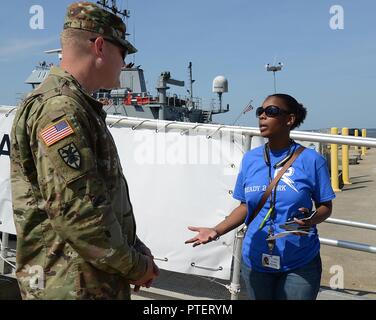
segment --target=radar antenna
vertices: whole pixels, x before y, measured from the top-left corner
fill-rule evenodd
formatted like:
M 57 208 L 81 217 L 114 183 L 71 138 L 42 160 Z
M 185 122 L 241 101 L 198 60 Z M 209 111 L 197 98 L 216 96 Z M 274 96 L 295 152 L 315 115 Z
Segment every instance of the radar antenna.
M 129 12 L 128 10 L 124 10 L 122 11 L 118 9 L 116 2 L 116 0 L 100 0 L 96 2 L 104 8 L 111 10 L 114 14 L 119 15 L 125 18 L 125 19 L 130 17 Z

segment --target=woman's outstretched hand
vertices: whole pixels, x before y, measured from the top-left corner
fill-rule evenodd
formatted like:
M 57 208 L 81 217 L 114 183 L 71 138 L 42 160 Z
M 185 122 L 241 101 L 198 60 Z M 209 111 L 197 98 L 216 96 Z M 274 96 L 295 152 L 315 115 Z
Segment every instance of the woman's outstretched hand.
M 213 228 L 199 227 L 195 227 L 189 226 L 188 229 L 192 231 L 198 232 L 198 234 L 194 237 L 186 241 L 185 240 L 185 244 L 193 243 L 193 247 L 197 246 L 201 244 L 205 244 L 212 241 L 217 239 L 219 235 L 215 229 Z

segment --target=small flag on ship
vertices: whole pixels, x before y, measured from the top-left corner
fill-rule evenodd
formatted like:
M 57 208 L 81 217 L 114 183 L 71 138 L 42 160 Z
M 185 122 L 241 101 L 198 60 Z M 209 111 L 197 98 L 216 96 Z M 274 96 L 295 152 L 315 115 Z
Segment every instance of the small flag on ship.
M 242 113 L 245 114 L 245 113 L 250 111 L 254 109 L 253 108 L 252 104 L 253 100 L 251 99 L 244 109 Z

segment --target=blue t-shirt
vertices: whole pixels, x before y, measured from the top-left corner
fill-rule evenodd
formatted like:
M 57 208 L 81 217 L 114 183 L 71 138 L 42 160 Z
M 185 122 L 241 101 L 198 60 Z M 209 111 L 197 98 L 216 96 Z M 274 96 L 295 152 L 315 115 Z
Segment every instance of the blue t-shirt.
M 284 223 L 291 217 L 296 215 L 301 207 L 312 209 L 313 205 L 312 200 L 318 203 L 329 201 L 336 197 L 332 189 L 326 159 L 313 150 L 306 148 L 299 156 L 281 178 L 277 186 L 274 223 L 269 217 L 264 226 L 258 230 L 270 207 L 269 198 L 256 217 L 249 225 L 243 242 L 242 255 L 245 263 L 255 271 L 266 272 L 283 272 L 303 266 L 308 263 L 319 253 L 320 245 L 316 227 L 311 228 L 312 234 L 305 236 L 290 235 L 277 239 L 272 254 L 280 257 L 280 270 L 262 266 L 262 254 L 270 254 L 266 240 L 268 233 L 269 226 L 272 225 L 275 233 L 283 232 L 279 225 Z M 263 152 L 264 145 L 249 151 L 244 155 L 234 191 L 233 197 L 247 204 L 248 216 L 254 211 L 269 184 L 269 168 L 265 162 Z M 288 155 L 289 148 L 276 152 L 270 151 L 271 175 L 273 179 L 281 168 L 275 170 L 273 166 Z M 296 150 L 300 145 L 295 143 L 291 150 Z

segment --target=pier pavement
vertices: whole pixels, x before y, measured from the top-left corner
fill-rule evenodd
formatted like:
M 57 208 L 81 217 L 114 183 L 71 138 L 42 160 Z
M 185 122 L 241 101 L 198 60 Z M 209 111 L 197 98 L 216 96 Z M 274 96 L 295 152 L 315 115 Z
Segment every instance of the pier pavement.
M 351 185 L 345 185 L 341 192 L 336 193 L 336 198 L 333 202 L 333 210 L 331 218 L 355 221 L 376 225 L 376 149 L 368 149 L 364 159 L 359 161 L 359 164 L 350 165 L 349 169 L 349 173 Z M 367 297 L 372 299 L 376 299 L 376 254 L 322 245 L 321 248 L 321 254 L 323 265 L 323 273 L 321 285 L 324 288 L 330 288 L 330 283 L 335 284 L 335 277 L 339 270 L 338 266 L 343 268 L 343 273 L 344 287 L 338 291 L 360 297 Z M 376 231 L 326 223 L 322 223 L 318 227 L 320 237 L 330 239 L 343 240 L 376 246 Z

